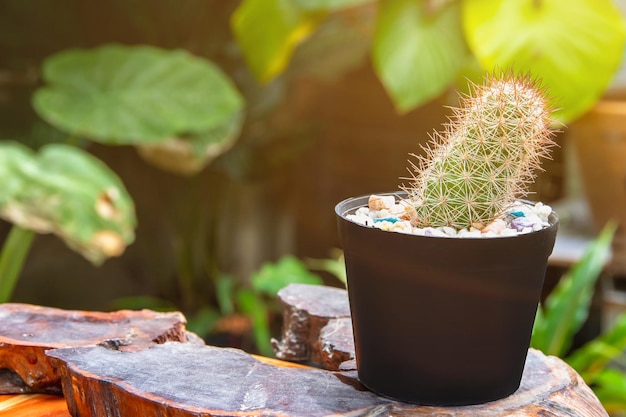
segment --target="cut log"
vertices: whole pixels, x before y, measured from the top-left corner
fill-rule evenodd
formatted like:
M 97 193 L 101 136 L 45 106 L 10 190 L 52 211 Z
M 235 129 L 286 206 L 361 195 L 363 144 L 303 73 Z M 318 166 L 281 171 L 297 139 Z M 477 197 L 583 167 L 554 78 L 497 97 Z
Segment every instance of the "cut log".
M 181 313 L 159 313 L 147 310 L 137 311 L 124 310 L 110 313 L 66 310 L 23 304 L 10 303 L 0 305 L 0 393 L 30 393 L 35 392 L 60 393 L 60 385 L 59 376 L 43 352 L 54 348 L 88 346 L 100 344 L 115 348 L 123 346 L 138 348 L 168 341 L 185 341 L 187 336 L 185 331 L 186 319 Z
M 60 371 L 69 411 L 72 415 L 86 417 L 127 416 L 133 415 L 146 417 L 251 416 L 257 415 L 270 416 L 383 416 L 400 415 L 423 416 L 444 415 L 450 417 L 513 416 L 591 417 L 608 416 L 594 395 L 571 368 L 558 358 L 546 356 L 535 350 L 530 351 L 521 387 L 515 394 L 502 400 L 474 406 L 448 408 L 419 406 L 396 402 L 377 396 L 360 385 L 353 372 L 348 373 L 334 372 L 311 368 L 285 368 L 261 362 L 239 350 L 170 342 L 138 351 L 111 350 L 101 346 L 47 351 L 48 355 Z
M 281 340 L 272 339 L 272 345 L 277 357 L 284 360 L 299 361 L 310 361 L 316 364 L 327 364 L 332 367 L 341 357 L 344 361 L 345 354 L 339 350 L 335 355 L 334 346 L 335 340 L 324 345 L 320 340 L 320 335 L 324 327 L 333 319 L 350 318 L 350 310 L 346 290 L 324 286 L 300 284 L 291 284 L 277 292 L 283 312 L 283 328 Z

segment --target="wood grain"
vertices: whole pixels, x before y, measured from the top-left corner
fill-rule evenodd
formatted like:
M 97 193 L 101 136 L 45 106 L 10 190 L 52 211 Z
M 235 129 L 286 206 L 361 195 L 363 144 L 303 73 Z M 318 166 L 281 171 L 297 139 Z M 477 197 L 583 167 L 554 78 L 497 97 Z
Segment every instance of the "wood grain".
M 71 417 L 68 410 L 64 398 L 55 395 L 39 394 L 23 394 L 21 395 L 4 395 L 0 396 L 0 417 Z

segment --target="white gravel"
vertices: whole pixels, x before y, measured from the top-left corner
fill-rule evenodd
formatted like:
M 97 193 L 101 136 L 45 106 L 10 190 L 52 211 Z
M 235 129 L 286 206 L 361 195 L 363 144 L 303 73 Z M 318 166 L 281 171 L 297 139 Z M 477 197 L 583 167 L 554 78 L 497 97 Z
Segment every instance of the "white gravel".
M 448 237 L 498 237 L 519 235 L 542 229 L 549 226 L 548 216 L 553 212 L 550 206 L 539 203 L 533 205 L 525 202 L 519 201 L 506 210 L 504 215 L 484 227 L 474 227 L 458 230 L 452 227 L 440 227 L 436 228 L 430 227 L 423 228 L 412 225 L 410 219 L 415 217 L 415 209 L 408 201 L 399 199 L 391 195 L 372 195 L 369 199 L 369 206 L 358 208 L 355 213 L 345 216 L 350 220 L 365 226 L 374 227 L 384 230 L 417 235 Z

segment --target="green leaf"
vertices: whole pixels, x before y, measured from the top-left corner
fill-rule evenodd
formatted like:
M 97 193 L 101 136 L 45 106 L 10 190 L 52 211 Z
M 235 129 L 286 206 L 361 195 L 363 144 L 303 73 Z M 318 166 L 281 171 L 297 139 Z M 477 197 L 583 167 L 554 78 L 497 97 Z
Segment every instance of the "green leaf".
M 311 34 L 320 20 L 319 14 L 307 12 L 300 8 L 291 0 L 244 0 L 235 11 L 231 19 L 231 25 L 248 65 L 255 76 L 262 82 L 266 82 L 275 77 L 285 69 L 296 46 Z
M 268 307 L 263 300 L 251 290 L 242 290 L 237 293 L 237 300 L 240 308 L 252 321 L 255 344 L 262 355 L 270 357 L 275 355 L 270 341 L 271 335 L 269 324 L 269 314 Z
M 470 48 L 485 69 L 491 71 L 513 70 L 518 73 L 528 73 L 541 80 L 559 110 L 554 116 L 564 122 L 574 119 L 589 109 L 606 90 L 622 60 L 626 31 L 623 17 L 612 0 L 544 0 L 538 1 L 472 0 L 463 2 L 462 12 L 465 34 Z
M 36 154 L 28 148 L 15 142 L 1 141 L 0 146 L 0 187 L 3 191 L 0 195 L 0 217 L 21 227 L 41 233 L 53 233 L 64 240 L 66 244 L 95 264 L 100 264 L 108 257 L 120 255 L 134 239 L 135 215 L 133 203 L 120 179 L 101 161 L 79 148 L 61 144 L 47 144 Z
M 319 80 L 326 81 L 336 81 L 349 71 L 359 67 L 369 58 L 376 15 L 375 7 L 355 10 L 350 13 L 336 13 L 331 15 L 320 25 L 312 36 L 297 48 L 289 64 L 290 73 L 297 77 L 301 74 L 314 77 Z
M 612 239 L 617 226 L 613 223 L 606 225 L 598 237 L 587 249 L 581 258 L 561 279 L 546 301 L 536 321 L 531 341 L 531 346 L 542 351 L 546 354 L 563 357 L 571 345 L 573 336 L 580 328 L 588 316 L 588 311 L 594 291 L 594 285 L 609 256 Z
M 428 13 L 425 9 L 425 3 L 418 0 L 381 0 L 373 47 L 373 57 L 375 69 L 399 111 L 406 112 L 441 94 L 454 80 L 459 70 L 465 61 L 467 53 L 461 31 L 459 7 L 457 3 L 447 4 L 436 11 Z
M 623 354 L 626 349 L 626 314 L 622 314 L 615 322 L 609 331 L 595 339 L 589 342 L 571 354 L 566 360 L 585 380 L 590 386 L 594 383 L 600 372 L 602 372 L 612 360 Z
M 307 259 L 306 264 L 309 268 L 313 270 L 324 271 L 329 273 L 335 277 L 345 286 L 347 285 L 347 276 L 345 266 L 345 261 L 343 253 L 336 259 Z
M 235 313 L 235 308 L 233 300 L 235 292 L 235 280 L 232 276 L 226 275 L 221 275 L 216 279 L 215 286 L 215 293 L 218 306 L 222 315 L 225 316 L 231 315 Z
M 204 306 L 188 317 L 188 322 L 186 326 L 187 330 L 192 332 L 203 338 L 208 336 L 215 327 L 221 317 L 218 311 L 209 306 Z
M 295 257 L 289 255 L 282 258 L 276 263 L 267 263 L 262 266 L 260 270 L 251 277 L 251 281 L 253 288 L 257 291 L 273 296 L 277 294 L 279 290 L 291 283 L 297 283 L 317 285 L 322 285 L 322 280 L 318 276 L 308 271 L 305 265 Z
M 594 392 L 608 413 L 613 416 L 622 415 L 626 412 L 626 373 L 611 369 L 605 369 L 596 380 L 596 386 L 594 386 Z
M 242 115 L 237 114 L 228 121 L 208 131 L 196 134 L 173 138 L 161 142 L 140 144 L 136 145 L 138 152 L 142 158 L 153 165 L 165 170 L 181 175 L 189 176 L 197 174 L 218 157 L 230 149 L 234 144 L 239 135 L 242 124 Z
M 54 126 L 77 136 L 84 136 L 96 141 L 109 144 L 131 144 L 160 141 L 181 135 L 203 133 L 219 127 L 228 122 L 241 111 L 243 100 L 228 78 L 210 61 L 196 57 L 182 50 L 171 51 L 145 46 L 106 45 L 95 49 L 63 51 L 46 59 L 43 69 L 43 79 L 48 84 L 35 92 L 32 105 L 40 116 Z
M 374 2 L 376 0 L 292 0 L 299 8 L 303 10 L 328 11 L 335 11 L 362 5 Z
M 14 224 L 2 246 L 2 250 L 0 254 L 0 303 L 5 303 L 10 301 L 12 295 L 15 287 L 18 281 L 33 240 L 34 235 L 33 231 L 24 229 Z

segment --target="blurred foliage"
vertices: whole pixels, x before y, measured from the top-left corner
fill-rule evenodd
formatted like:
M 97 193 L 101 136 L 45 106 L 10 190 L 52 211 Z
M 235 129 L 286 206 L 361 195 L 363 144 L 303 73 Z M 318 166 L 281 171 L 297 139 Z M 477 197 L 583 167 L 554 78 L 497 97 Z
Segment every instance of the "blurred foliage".
M 460 7 L 458 2 L 443 8 L 436 14 L 431 13 L 424 4 L 414 0 L 380 1 L 372 48 L 373 61 L 378 74 L 400 112 L 406 112 L 438 96 L 449 87 L 466 60 L 467 51 L 459 23 Z
M 43 147 L 36 153 L 18 142 L 2 141 L 0 145 L 0 181 L 3 191 L 0 195 L 0 217 L 12 222 L 20 227 L 42 233 L 53 233 L 59 236 L 72 248 L 97 265 L 102 263 L 107 257 L 120 255 L 135 238 L 134 229 L 136 222 L 133 202 L 118 176 L 98 159 L 77 147 L 60 144 L 50 144 Z
M 339 249 L 334 249 L 331 253 L 331 257 L 326 259 L 306 259 L 305 263 L 310 270 L 329 273 L 333 277 L 342 283 L 345 288 L 347 285 L 347 276 L 345 266 L 345 261 L 343 251 Z
M 168 171 L 185 175 L 171 201 L 158 202 L 172 205 L 173 216 L 159 223 L 173 223 L 173 250 L 165 255 L 175 257 L 176 275 L 159 282 L 156 296 L 134 296 L 124 301 L 136 308 L 176 308 L 193 317 L 191 328 L 204 329 L 219 316 L 216 312 L 216 284 L 229 280 L 233 288 L 246 285 L 247 277 L 228 276 L 228 266 L 221 265 L 219 234 L 226 206 L 233 199 L 232 184 L 262 180 L 292 161 L 306 149 L 312 137 L 308 126 L 293 127 L 276 123 L 274 115 L 282 105 L 287 83 L 281 79 L 261 87 L 250 74 L 232 37 L 228 19 L 238 4 L 219 0 L 187 0 L 178 3 L 141 0 L 119 0 L 90 4 L 77 0 L 28 2 L 9 0 L 0 3 L 0 119 L 0 139 L 10 137 L 32 148 L 46 147 L 50 143 L 64 143 L 92 150 L 92 141 L 109 145 L 134 146 L 145 160 Z M 5 241 L 9 262 L 0 261 L 0 271 L 14 270 L 17 277 L 33 235 L 16 228 Z M 70 188 L 64 204 L 76 202 Z M 76 181 L 88 179 L 89 174 L 74 173 Z M 153 263 L 159 264 L 162 253 L 153 253 Z M 208 168 L 208 175 L 195 175 Z M 48 178 L 38 170 L 42 182 Z
M 36 154 L 26 146 L 12 141 L 0 141 L 0 182 L 3 191 L 0 195 L 0 217 L 15 224 L 3 246 L 0 258 L 0 302 L 9 301 L 32 241 L 33 233 L 53 233 L 58 236 L 71 248 L 80 253 L 95 265 L 99 265 L 107 258 L 121 255 L 125 249 L 135 238 L 134 229 L 136 221 L 133 202 L 119 178 L 101 161 L 79 148 L 61 144 L 47 144 Z
M 211 62 L 180 50 L 170 51 L 148 46 L 131 47 L 113 44 L 87 50 L 67 50 L 47 58 L 43 64 L 43 77 L 47 84 L 36 91 L 33 98 L 33 106 L 38 114 L 51 125 L 73 136 L 85 138 L 106 144 L 144 144 L 144 154 L 153 155 L 146 151 L 164 142 L 169 144 L 176 140 L 179 146 L 160 146 L 160 151 L 166 153 L 163 158 L 176 172 L 185 170 L 195 173 L 190 167 L 198 170 L 231 146 L 240 128 L 243 100 L 228 78 Z M 191 160 L 182 158 L 178 149 L 186 149 Z M 178 156 L 179 169 L 168 156 L 172 153 Z M 207 146 L 212 146 L 212 152 L 208 152 Z
M 254 350 L 266 356 L 273 357 L 274 353 L 270 342 L 272 334 L 272 323 L 276 324 L 280 315 L 280 308 L 276 297 L 279 290 L 291 283 L 298 283 L 319 285 L 323 284 L 322 279 L 308 270 L 305 263 L 291 255 L 287 255 L 275 262 L 265 262 L 243 285 L 229 275 L 222 275 L 215 282 L 215 307 L 206 305 L 188 317 L 188 329 L 213 342 L 217 333 L 226 333 L 244 338 L 251 338 L 251 340 L 237 342 L 250 350 Z M 151 297 L 128 297 L 115 300 L 112 306 L 117 309 L 128 308 L 132 309 L 143 308 L 150 308 L 160 311 L 169 311 L 177 308 L 168 300 Z
M 285 69 L 298 44 L 307 39 L 332 13 L 349 13 L 357 7 L 372 8 L 376 14 L 373 28 L 369 30 L 373 63 L 379 76 L 399 112 L 406 112 L 445 92 L 456 80 L 481 76 L 487 71 L 515 71 L 540 79 L 558 110 L 555 117 L 564 122 L 572 120 L 587 111 L 607 89 L 622 60 L 626 31 L 624 18 L 611 0 L 588 1 L 582 0 L 534 0 L 516 1 L 494 0 L 377 0 L 350 1 L 332 0 L 244 0 L 234 13 L 231 23 L 248 65 L 260 81 L 270 80 Z M 482 71 L 474 69 L 476 63 Z
M 273 264 L 267 263 L 261 266 L 261 269 L 252 275 L 251 280 L 252 287 L 260 293 L 272 296 L 277 294 L 279 290 L 291 283 L 314 284 L 323 284 L 317 275 L 311 273 L 303 263 L 293 256 L 285 256 L 277 263 Z
M 116 305 L 183 310 L 190 319 L 190 328 L 203 336 L 239 326 L 244 333 L 252 328 L 261 351 L 267 353 L 273 305 L 273 291 L 282 283 L 313 277 L 293 259 L 262 268 L 253 276 L 234 276 L 220 258 L 220 232 L 232 195 L 232 184 L 262 181 L 303 154 L 315 136 L 311 126 L 282 123 L 296 111 L 283 103 L 293 81 L 304 75 L 333 80 L 363 62 L 370 52 L 376 71 L 399 111 L 403 113 L 439 95 L 459 80 L 481 76 L 485 70 L 509 66 L 511 56 L 522 57 L 511 65 L 517 70 L 545 79 L 546 88 L 567 80 L 572 84 L 566 91 L 557 90 L 564 119 L 575 117 L 604 91 L 621 58 L 624 33 L 623 23 L 610 0 L 593 2 L 555 0 L 507 2 L 492 0 L 245 0 L 236 3 L 219 0 L 187 0 L 176 2 L 155 2 L 151 0 L 109 0 L 105 2 L 3 0 L 0 7 L 0 138 L 13 138 L 32 148 L 63 142 L 90 150 L 92 142 L 136 146 L 142 157 L 161 168 L 185 175 L 176 191 L 158 204 L 172 203 L 170 215 L 175 242 L 167 256 L 175 257 L 176 273 L 160 284 L 157 295 L 131 297 Z M 308 266 L 343 278 L 341 260 L 308 261 Z M 15 232 L 4 244 L 20 258 L 19 248 L 28 244 L 29 234 Z M 151 262 L 159 265 L 161 253 L 155 253 Z M 486 14 L 485 10 L 498 10 L 505 15 Z
M 626 313 L 619 317 L 606 332 L 577 349 L 572 350 L 572 342 L 575 334 L 582 326 L 587 318 L 596 283 L 605 263 L 609 258 L 612 240 L 616 230 L 616 224 L 608 223 L 595 241 L 591 244 L 582 257 L 561 279 L 544 304 L 538 310 L 531 342 L 531 346 L 547 354 L 561 357 L 578 372 L 593 390 L 609 413 L 616 416 L 626 415 Z
M 588 316 L 588 312 L 595 289 L 595 284 L 602 270 L 610 255 L 611 242 L 616 228 L 615 224 L 609 224 L 603 230 L 595 242 L 589 246 L 581 258 L 563 277 L 542 306 L 538 308 L 531 345 L 549 355 L 563 356 L 569 351 L 574 334 L 579 330 Z

